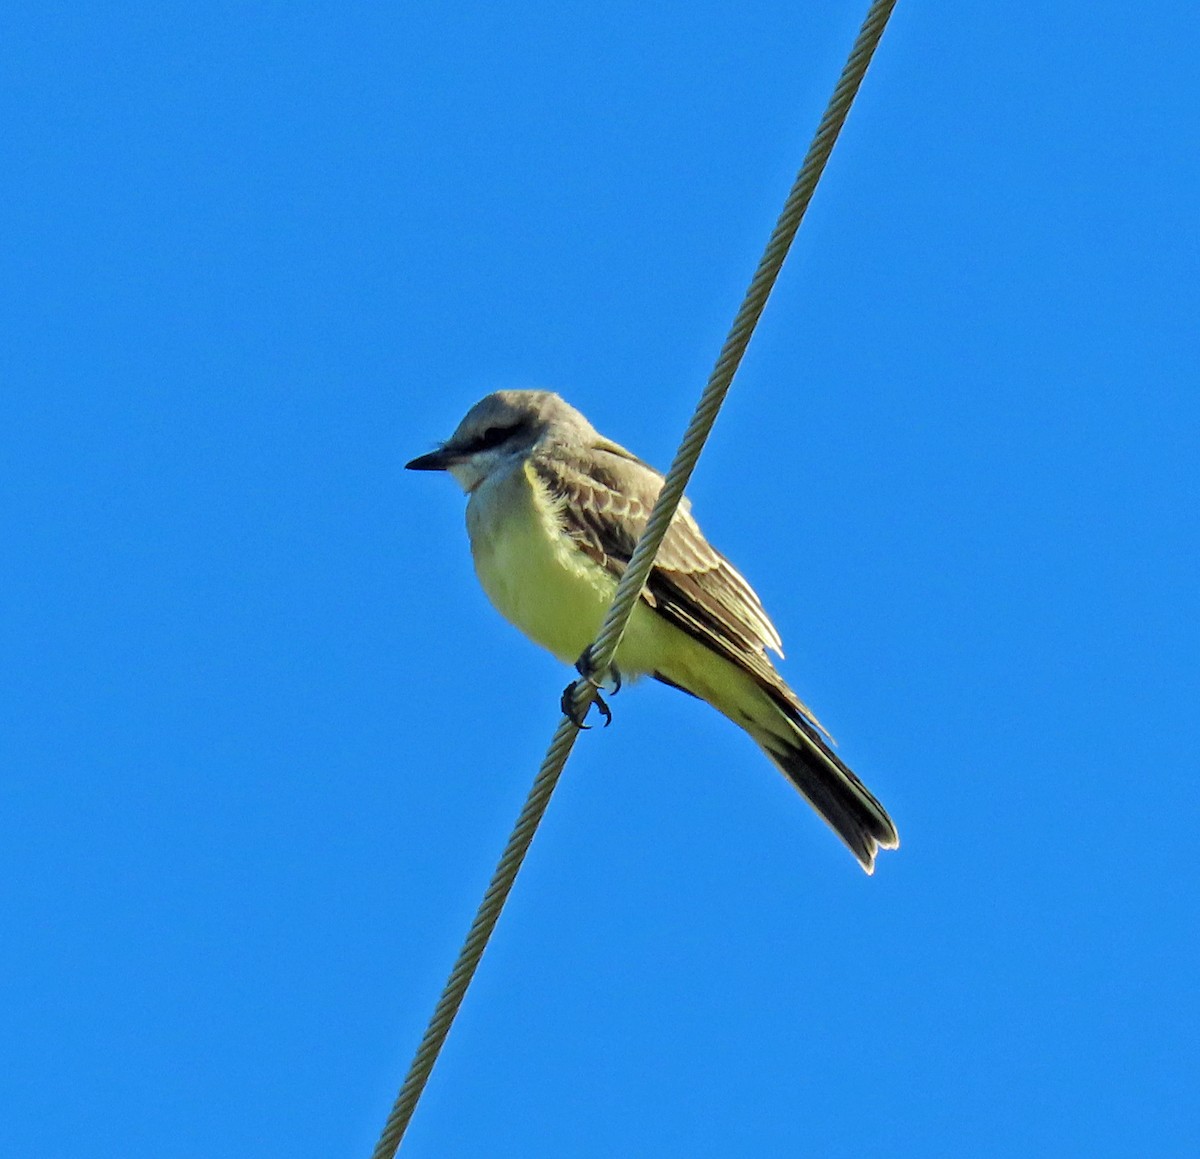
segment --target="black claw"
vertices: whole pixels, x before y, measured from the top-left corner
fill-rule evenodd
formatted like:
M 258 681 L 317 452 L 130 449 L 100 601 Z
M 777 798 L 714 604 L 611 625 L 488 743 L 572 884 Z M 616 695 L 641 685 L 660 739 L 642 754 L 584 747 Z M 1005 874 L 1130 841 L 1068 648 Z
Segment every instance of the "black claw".
M 582 730 L 591 728 L 581 716 L 577 715 L 574 703 L 574 693 L 579 681 L 573 681 L 567 685 L 562 694 L 560 704 L 561 712 L 578 728 Z
M 574 702 L 574 695 L 579 682 L 574 680 L 564 689 L 560 702 L 560 707 L 564 715 L 578 728 L 582 730 L 592 728 L 585 722 L 586 710 L 582 716 L 577 714 Z M 608 727 L 612 721 L 612 712 L 595 684 L 589 680 L 595 690 L 593 702 L 603 717 L 604 727 Z

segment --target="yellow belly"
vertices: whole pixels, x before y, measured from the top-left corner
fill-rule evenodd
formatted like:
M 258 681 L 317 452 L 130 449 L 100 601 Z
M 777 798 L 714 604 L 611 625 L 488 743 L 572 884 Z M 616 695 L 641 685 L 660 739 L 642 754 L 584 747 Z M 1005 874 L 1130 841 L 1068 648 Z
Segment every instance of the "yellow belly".
M 573 663 L 595 636 L 616 586 L 610 574 L 583 554 L 558 525 L 553 506 L 527 465 L 479 489 L 468 504 L 468 525 L 475 568 L 482 586 L 498 612 L 528 636 L 564 662 Z

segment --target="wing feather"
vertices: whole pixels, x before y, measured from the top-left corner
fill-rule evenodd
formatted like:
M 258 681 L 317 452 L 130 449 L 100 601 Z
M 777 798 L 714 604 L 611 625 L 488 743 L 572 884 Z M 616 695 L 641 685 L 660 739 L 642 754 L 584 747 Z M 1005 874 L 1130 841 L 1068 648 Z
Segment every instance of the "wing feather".
M 820 728 L 819 722 L 779 676 L 767 654 L 768 648 L 782 655 L 781 639 L 752 587 L 731 563 L 706 540 L 684 499 L 672 522 L 640 598 L 685 632 L 749 673 L 763 688 Z M 584 453 L 557 446 L 552 454 L 535 454 L 531 462 L 545 488 L 559 503 L 559 519 L 584 553 L 618 577 L 622 574 L 647 522 L 664 480 L 661 474 L 619 446 L 604 439 Z

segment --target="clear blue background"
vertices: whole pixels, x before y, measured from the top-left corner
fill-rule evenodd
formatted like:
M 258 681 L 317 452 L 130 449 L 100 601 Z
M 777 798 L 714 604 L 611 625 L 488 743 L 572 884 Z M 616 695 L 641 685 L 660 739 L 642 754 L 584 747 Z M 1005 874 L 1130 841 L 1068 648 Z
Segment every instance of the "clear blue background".
M 470 402 L 498 386 L 556 387 L 611 437 L 666 465 L 865 10 L 865 5 L 21 4 L 3 31 L 0 404 L 0 902 L 0 1149 L 14 1157 L 368 1155 L 554 726 L 566 671 L 498 620 L 473 581 L 456 487 L 400 468 L 449 432 Z M 785 670 L 895 816 L 905 843 L 869 880 L 743 735 L 703 706 L 657 685 L 623 692 L 612 729 L 582 739 L 413 1124 L 405 1151 L 415 1157 L 1194 1155 L 1198 1137 L 1198 493 L 1200 265 L 1195 3 L 934 6 L 902 1 L 691 489 L 703 527 L 756 583 L 789 648 Z

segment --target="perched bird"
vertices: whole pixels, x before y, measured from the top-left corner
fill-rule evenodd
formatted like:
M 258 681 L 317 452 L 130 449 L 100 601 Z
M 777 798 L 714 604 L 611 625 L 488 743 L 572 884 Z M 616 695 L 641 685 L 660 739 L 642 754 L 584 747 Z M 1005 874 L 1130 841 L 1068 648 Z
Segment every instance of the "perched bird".
M 500 390 L 475 404 L 440 448 L 407 463 L 408 470 L 449 472 L 468 494 L 467 525 L 477 577 L 497 610 L 531 639 L 568 664 L 577 661 L 594 638 L 663 483 L 663 476 L 625 449 L 600 435 L 584 416 L 552 392 Z M 827 732 L 783 680 L 767 655 L 768 648 L 782 656 L 780 637 L 746 579 L 704 538 L 685 499 L 668 531 L 616 655 L 615 669 L 626 676 L 649 675 L 709 703 L 750 735 L 772 762 L 789 778 L 870 874 L 878 848 L 896 848 L 899 835 L 885 809 L 833 750 Z

